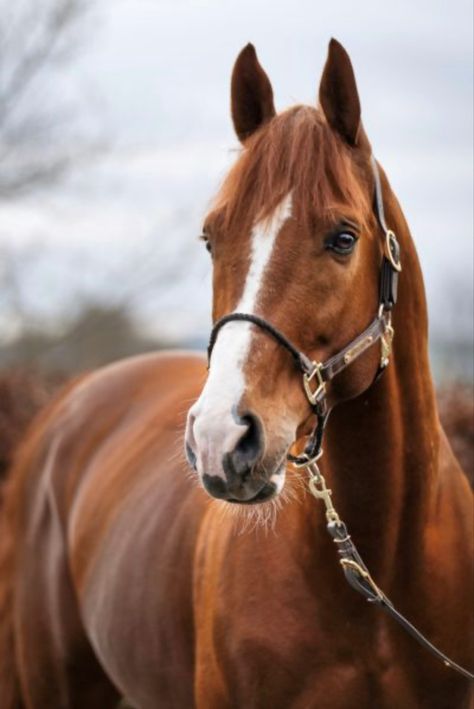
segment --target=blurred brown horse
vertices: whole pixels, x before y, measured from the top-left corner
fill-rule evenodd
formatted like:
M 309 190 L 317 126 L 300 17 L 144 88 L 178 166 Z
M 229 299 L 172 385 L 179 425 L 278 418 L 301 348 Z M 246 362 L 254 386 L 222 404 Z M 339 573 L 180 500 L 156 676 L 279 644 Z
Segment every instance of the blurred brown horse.
M 438 662 L 394 624 L 345 585 L 318 504 L 309 496 L 285 505 L 273 521 L 274 532 L 241 534 L 230 509 L 267 511 L 297 490 L 300 479 L 284 465 L 289 448 L 308 433 L 313 421 L 299 376 L 286 352 L 258 328 L 233 321 L 222 330 L 212 355 L 209 377 L 202 357 L 175 354 L 147 356 L 125 361 L 83 378 L 41 416 L 21 449 L 6 492 L 0 542 L 0 709 L 69 707 L 107 709 L 124 696 L 136 708 L 264 709 L 448 708 L 469 705 L 469 682 Z M 361 124 L 359 99 L 349 56 L 332 40 L 320 87 L 320 109 L 299 106 L 275 116 L 271 86 L 250 44 L 237 59 L 232 82 L 232 114 L 244 150 L 225 182 L 204 227 L 204 239 L 214 258 L 214 319 L 237 308 L 267 318 L 314 359 L 322 360 L 341 349 L 369 324 L 376 308 L 382 245 L 372 206 L 374 189 L 369 143 Z M 394 318 L 395 336 L 393 362 L 374 385 L 380 348 L 371 346 L 329 385 L 327 398 L 334 411 L 328 425 L 323 468 L 341 512 L 375 578 L 404 614 L 456 661 L 469 667 L 472 660 L 471 493 L 439 423 L 427 356 L 427 318 L 422 278 L 411 235 L 386 177 L 382 177 L 386 217 L 401 242 L 404 271 Z M 185 412 L 192 401 L 185 435 L 188 458 L 209 493 L 228 502 L 216 502 L 190 481 L 181 452 Z

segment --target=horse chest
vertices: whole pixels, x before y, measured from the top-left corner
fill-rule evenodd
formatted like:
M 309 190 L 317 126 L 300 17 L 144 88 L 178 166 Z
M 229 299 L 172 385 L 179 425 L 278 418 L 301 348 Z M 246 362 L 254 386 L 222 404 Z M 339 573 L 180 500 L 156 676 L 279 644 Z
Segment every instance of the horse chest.
M 269 623 L 267 618 L 259 622 L 254 616 L 252 621 L 242 616 L 217 620 L 211 622 L 212 632 L 203 644 L 198 643 L 195 690 L 197 709 L 239 709 L 243 706 L 247 709 L 375 709 L 448 709 L 467 706 L 461 702 L 452 705 L 449 690 L 441 686 L 431 687 L 410 671 L 392 646 L 383 641 L 381 651 L 377 644 L 369 649 L 366 642 L 348 627 L 344 637 L 344 629 L 335 628 L 334 633 L 318 631 L 311 619 L 302 617 L 299 621 L 280 614 Z
M 195 590 L 196 644 L 195 687 L 197 708 L 208 709 L 232 707 L 251 709 L 342 709 L 451 708 L 452 688 L 438 684 L 439 674 L 434 675 L 433 682 L 407 664 L 407 657 L 394 640 L 396 629 L 372 607 L 356 596 L 349 603 L 345 597 L 338 598 L 327 579 L 321 579 L 318 594 L 298 566 L 292 567 L 287 558 L 285 577 L 279 575 L 275 556 L 267 558 L 267 564 L 244 564 L 235 547 L 233 552 L 226 551 L 224 560 L 220 546 L 210 544 L 205 551 L 209 564 L 201 565 Z M 222 576 L 216 572 L 218 568 L 226 571 Z M 464 706 L 461 699 L 455 706 Z

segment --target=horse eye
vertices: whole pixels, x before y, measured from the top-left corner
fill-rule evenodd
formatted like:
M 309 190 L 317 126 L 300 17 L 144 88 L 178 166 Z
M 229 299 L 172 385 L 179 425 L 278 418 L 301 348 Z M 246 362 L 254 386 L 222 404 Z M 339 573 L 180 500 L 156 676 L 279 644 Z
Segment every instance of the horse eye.
M 353 250 L 357 242 L 357 238 L 352 233 L 348 232 L 341 232 L 336 234 L 335 234 L 327 245 L 327 249 L 328 248 L 334 251 L 339 254 L 344 255 L 350 254 Z
M 212 249 L 208 236 L 205 234 L 203 234 L 199 237 L 202 242 L 203 240 L 206 250 L 210 253 L 212 253 Z

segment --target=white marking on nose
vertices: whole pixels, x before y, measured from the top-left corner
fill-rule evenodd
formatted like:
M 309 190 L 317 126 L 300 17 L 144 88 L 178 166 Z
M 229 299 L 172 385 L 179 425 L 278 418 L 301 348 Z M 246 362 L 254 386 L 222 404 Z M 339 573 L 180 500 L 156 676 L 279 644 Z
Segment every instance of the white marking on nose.
M 233 450 L 247 428 L 237 420 L 236 410 L 245 389 L 245 381 L 243 371 L 250 347 L 252 333 L 250 323 L 242 322 L 231 322 L 222 327 L 213 350 L 209 376 L 200 397 L 190 411 L 189 422 L 193 421 L 193 438 L 196 445 L 197 467 L 199 474 L 217 475 L 223 478 L 222 459 L 224 454 Z M 277 207 L 271 218 L 257 223 L 253 228 L 251 235 L 250 263 L 242 296 L 234 312 L 254 313 L 261 297 L 262 283 L 271 258 L 277 237 L 287 219 L 291 216 L 292 208 L 291 194 L 288 194 Z

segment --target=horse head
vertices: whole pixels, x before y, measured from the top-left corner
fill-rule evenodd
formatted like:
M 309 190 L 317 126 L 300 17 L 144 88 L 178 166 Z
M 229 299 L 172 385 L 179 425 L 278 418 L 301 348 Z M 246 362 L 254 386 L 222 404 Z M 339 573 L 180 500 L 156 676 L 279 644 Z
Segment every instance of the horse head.
M 271 85 L 250 43 L 241 51 L 233 70 L 231 90 L 232 119 L 243 150 L 227 176 L 205 220 L 202 237 L 213 262 L 213 321 L 230 313 L 241 312 L 262 317 L 316 362 L 328 359 L 365 330 L 378 311 L 379 269 L 383 256 L 383 242 L 373 206 L 374 184 L 370 145 L 362 126 L 360 104 L 353 70 L 348 54 L 338 42 L 332 39 L 319 90 L 319 107 L 297 105 L 277 115 Z M 267 501 L 280 493 L 284 487 L 287 455 L 294 442 L 308 434 L 315 419 L 301 383 L 301 373 L 295 368 L 287 351 L 266 332 L 247 321 L 230 321 L 221 329 L 212 351 L 208 378 L 199 398 L 189 411 L 186 434 L 187 457 L 206 489 L 214 497 L 245 504 Z M 379 348 L 369 348 L 327 386 L 326 398 L 328 407 L 362 393 L 373 382 L 380 360 Z

